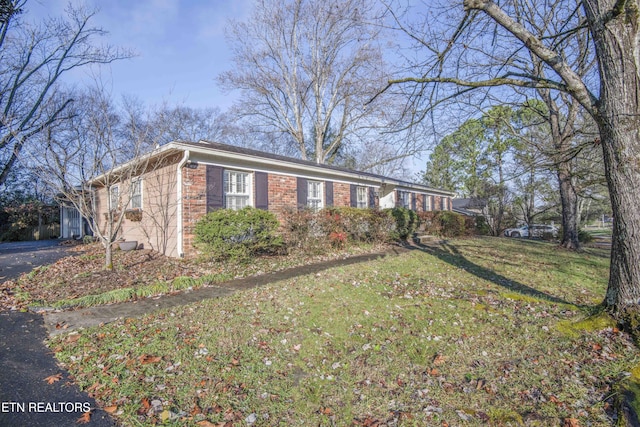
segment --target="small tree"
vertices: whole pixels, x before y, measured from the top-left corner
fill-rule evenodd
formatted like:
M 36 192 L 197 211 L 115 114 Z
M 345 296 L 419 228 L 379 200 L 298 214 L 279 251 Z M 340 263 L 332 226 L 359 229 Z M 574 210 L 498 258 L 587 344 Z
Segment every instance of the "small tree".
M 68 121 L 47 127 L 42 136 L 43 153 L 31 153 L 31 160 L 50 183 L 63 203 L 70 204 L 87 220 L 94 236 L 100 241 L 105 249 L 105 269 L 113 269 L 113 245 L 118 239 L 122 224 L 138 185 L 137 177 L 163 166 L 169 158 L 152 156 L 155 142 L 148 137 L 147 127 L 140 124 L 141 111 L 131 103 L 119 109 L 102 89 L 93 89 L 83 93 L 75 93 L 73 107 L 74 113 Z

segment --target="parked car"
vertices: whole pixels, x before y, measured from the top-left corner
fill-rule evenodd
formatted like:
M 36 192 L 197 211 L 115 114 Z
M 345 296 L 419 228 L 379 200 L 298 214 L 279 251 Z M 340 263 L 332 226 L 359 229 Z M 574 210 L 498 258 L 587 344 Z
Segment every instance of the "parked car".
M 507 237 L 512 237 L 517 238 L 522 237 L 526 238 L 530 237 L 537 238 L 541 238 L 546 235 L 550 235 L 554 238 L 558 236 L 558 228 L 554 226 L 550 225 L 543 225 L 535 224 L 530 227 L 528 225 L 524 225 L 517 228 L 509 228 L 504 231 L 504 235 Z

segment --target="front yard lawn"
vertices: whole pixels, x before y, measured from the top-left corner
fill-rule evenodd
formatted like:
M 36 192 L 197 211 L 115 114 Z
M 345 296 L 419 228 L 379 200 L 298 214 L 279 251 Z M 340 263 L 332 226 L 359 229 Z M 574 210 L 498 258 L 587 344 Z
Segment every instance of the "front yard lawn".
M 467 425 L 612 426 L 612 407 L 620 380 L 640 382 L 640 355 L 626 334 L 619 331 L 605 315 L 594 314 L 594 307 L 603 297 L 607 281 L 608 253 L 593 248 L 583 253 L 568 253 L 548 243 L 506 239 L 486 238 L 451 241 L 392 257 L 338 268 L 237 293 L 230 297 L 207 301 L 54 338 L 49 344 L 74 379 L 124 425 L 260 426 L 289 425 Z
M 104 269 L 104 249 L 98 244 L 76 246 L 77 255 L 63 258 L 51 265 L 39 267 L 15 280 L 3 283 L 0 289 L 0 309 L 36 309 L 40 307 L 75 308 L 132 300 L 223 282 L 236 278 L 276 271 L 305 264 L 341 258 L 362 253 L 381 251 L 385 247 L 378 245 L 363 245 L 350 247 L 324 255 L 308 255 L 301 253 L 285 256 L 268 256 L 257 258 L 252 263 L 226 262 L 214 262 L 201 259 L 181 259 L 169 258 L 151 250 L 114 251 L 114 269 L 110 271 Z

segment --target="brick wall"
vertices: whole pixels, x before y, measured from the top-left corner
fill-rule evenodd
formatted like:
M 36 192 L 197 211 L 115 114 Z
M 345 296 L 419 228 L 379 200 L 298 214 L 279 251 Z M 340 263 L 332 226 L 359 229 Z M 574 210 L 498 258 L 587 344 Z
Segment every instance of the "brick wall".
M 334 206 L 339 207 L 347 207 L 351 206 L 350 184 L 334 182 L 333 186 L 334 190 L 334 198 L 333 202 Z
M 417 194 L 416 197 L 416 211 L 419 212 L 423 212 L 424 210 L 424 201 L 425 195 L 421 194 Z
M 206 214 L 206 165 L 199 164 L 196 169 L 182 168 L 183 190 L 182 199 L 183 207 L 182 211 L 183 219 L 183 247 L 186 255 L 195 254 L 195 248 L 193 247 L 194 239 L 194 231 L 196 222 Z
M 291 209 L 297 207 L 297 181 L 296 177 L 280 175 L 269 173 L 268 176 L 268 209 L 276 214 L 280 220 L 282 214 L 287 208 Z

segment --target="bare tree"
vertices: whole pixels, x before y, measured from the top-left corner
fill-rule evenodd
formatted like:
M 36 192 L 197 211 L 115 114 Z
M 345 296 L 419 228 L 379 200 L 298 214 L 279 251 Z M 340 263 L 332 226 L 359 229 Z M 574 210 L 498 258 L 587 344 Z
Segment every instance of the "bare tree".
M 524 17 L 517 12 L 524 2 L 513 0 L 498 5 L 491 0 L 465 0 L 455 9 L 449 11 L 457 22 L 444 37 L 432 38 L 422 33 L 415 36 L 430 55 L 418 75 L 392 81 L 391 85 L 412 84 L 434 101 L 457 96 L 477 88 L 511 87 L 549 90 L 567 93 L 587 111 L 597 124 L 600 137 L 595 143 L 602 146 L 605 169 L 615 220 L 614 226 L 609 283 L 604 304 L 622 323 L 630 324 L 630 317 L 640 317 L 640 232 L 640 199 L 636 196 L 640 184 L 640 138 L 637 133 L 640 126 L 640 63 L 636 60 L 640 54 L 640 18 L 637 1 L 587 0 L 580 2 L 549 2 L 537 4 L 538 15 Z M 585 31 L 594 43 L 599 72 L 595 77 L 581 75 L 566 55 L 556 49 L 562 40 L 580 36 Z M 540 23 L 535 20 L 547 10 L 553 10 L 552 19 L 565 24 L 552 27 L 557 32 L 540 35 L 535 32 Z M 531 64 L 532 54 L 546 70 L 544 76 L 529 73 L 521 64 Z M 574 12 L 581 8 L 584 14 L 583 20 Z
M 53 188 L 62 203 L 70 204 L 87 220 L 93 234 L 102 244 L 105 249 L 105 269 L 113 269 L 112 252 L 113 244 L 118 241 L 122 224 L 133 201 L 139 194 L 138 176 L 163 166 L 163 159 L 151 157 L 155 142 L 148 136 L 147 127 L 138 126 L 140 113 L 125 103 L 126 108 L 118 108 L 102 89 L 92 89 L 84 93 L 75 93 L 71 111 L 75 113 L 68 120 L 46 127 L 40 136 L 39 146 L 44 148 L 31 153 L 29 160 Z M 62 103 L 66 96 L 60 96 Z
M 55 95 L 58 83 L 61 77 L 70 71 L 91 64 L 105 64 L 121 58 L 129 57 L 130 54 L 109 46 L 98 46 L 94 44 L 95 40 L 106 33 L 101 29 L 91 26 L 91 20 L 95 13 L 80 8 L 68 7 L 65 18 L 50 18 L 36 26 L 20 20 L 27 0 L 5 0 L 2 4 L 2 18 L 0 22 L 0 186 L 4 183 L 26 144 L 45 128 L 59 121 L 72 100 L 68 98 L 61 103 L 57 103 L 57 109 L 43 108 Z
M 365 148 L 372 140 L 371 129 L 377 129 L 376 143 L 392 141 L 395 146 L 393 157 L 398 156 L 397 149 L 402 147 L 400 155 L 406 156 L 407 149 L 415 140 L 401 140 L 392 134 L 381 139 L 379 129 L 388 123 L 387 110 L 393 107 L 386 99 L 365 107 L 366 101 L 385 84 L 385 65 L 380 44 L 381 27 L 372 24 L 377 20 L 374 6 L 366 0 L 257 0 L 252 16 L 245 22 L 234 22 L 230 25 L 228 38 L 233 50 L 235 68 L 221 75 L 218 80 L 224 87 L 243 91 L 236 109 L 240 116 L 246 117 L 263 132 L 277 134 L 272 140 L 282 141 L 277 135 L 285 136 L 284 143 L 293 147 L 302 159 L 314 160 L 318 163 L 336 163 L 345 152 L 358 145 Z

